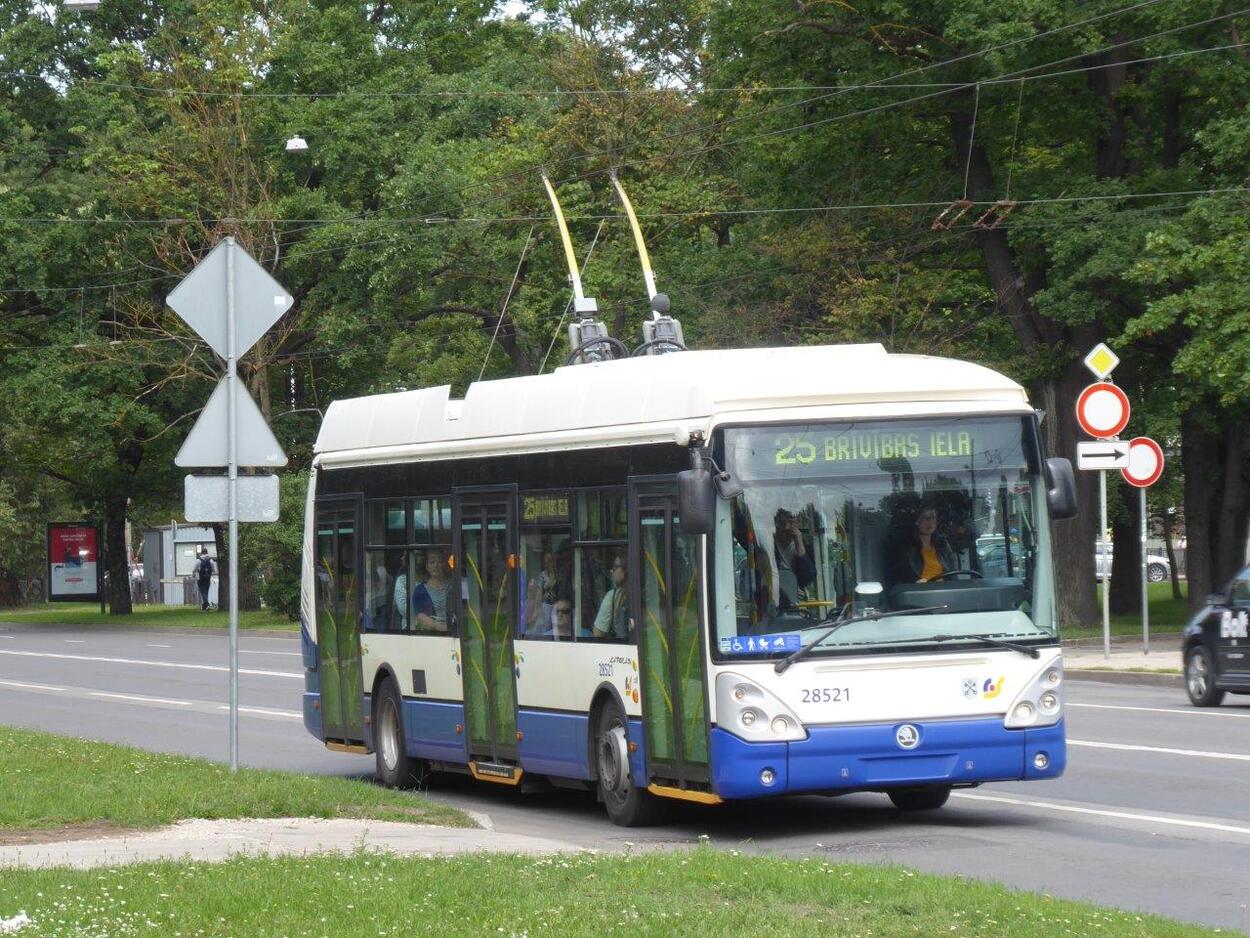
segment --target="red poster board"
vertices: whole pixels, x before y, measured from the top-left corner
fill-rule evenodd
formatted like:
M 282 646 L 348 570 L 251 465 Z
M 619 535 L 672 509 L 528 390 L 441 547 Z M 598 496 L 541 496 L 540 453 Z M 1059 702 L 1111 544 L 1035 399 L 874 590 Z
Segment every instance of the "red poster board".
M 96 527 L 85 522 L 48 524 L 48 601 L 70 601 L 91 602 L 100 600 L 102 570 L 99 532 Z

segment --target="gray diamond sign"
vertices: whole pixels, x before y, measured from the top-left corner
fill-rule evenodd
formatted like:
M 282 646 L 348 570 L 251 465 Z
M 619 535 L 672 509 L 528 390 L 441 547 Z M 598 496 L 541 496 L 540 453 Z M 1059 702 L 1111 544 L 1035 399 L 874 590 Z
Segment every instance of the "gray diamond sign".
M 233 299 L 236 332 L 233 352 L 235 356 L 243 355 L 293 304 L 293 298 L 249 254 L 230 239 L 226 239 L 211 250 L 167 297 L 167 304 L 223 358 L 229 357 L 227 307 Z

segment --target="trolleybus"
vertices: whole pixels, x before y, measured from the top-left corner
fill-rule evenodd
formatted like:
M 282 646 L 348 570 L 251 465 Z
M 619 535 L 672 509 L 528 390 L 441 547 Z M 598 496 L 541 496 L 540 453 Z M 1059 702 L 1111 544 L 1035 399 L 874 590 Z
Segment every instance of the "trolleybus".
M 440 387 L 337 401 L 324 415 L 308 494 L 302 590 L 305 726 L 331 749 L 375 754 L 377 774 L 386 785 L 418 784 L 427 771 L 464 771 L 485 782 L 518 786 L 526 777 L 596 790 L 614 822 L 629 826 L 653 819 L 666 798 L 709 803 L 799 793 L 883 792 L 901 809 L 940 808 L 952 790 L 992 781 L 1055 778 L 1065 767 L 1063 680 L 1052 568 L 1051 521 L 1075 513 L 1071 465 L 1044 455 L 1038 415 L 1020 385 L 982 366 L 936 357 L 889 354 L 880 344 L 688 352 L 575 365 L 547 375 L 475 382 L 460 401 Z

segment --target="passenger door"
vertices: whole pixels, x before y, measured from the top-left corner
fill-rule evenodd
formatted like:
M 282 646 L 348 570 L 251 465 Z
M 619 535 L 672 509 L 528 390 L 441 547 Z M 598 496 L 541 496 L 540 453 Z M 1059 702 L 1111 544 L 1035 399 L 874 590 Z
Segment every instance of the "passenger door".
M 459 590 L 459 611 L 456 624 L 460 633 L 466 733 L 470 764 L 486 762 L 488 766 L 475 765 L 474 772 L 492 780 L 515 782 L 520 775 L 499 765 L 515 762 L 517 751 L 513 638 L 517 604 L 516 491 L 512 488 L 457 490 L 454 552 Z
M 1232 679 L 1236 682 L 1250 681 L 1250 613 L 1250 566 L 1239 572 L 1230 583 L 1226 593 L 1225 606 L 1217 611 L 1219 617 L 1217 653 L 1219 659 L 1218 668 L 1221 679 Z
M 321 709 L 324 740 L 350 743 L 363 742 L 363 696 L 360 636 L 362 603 L 359 552 L 360 499 L 354 498 L 317 502 L 315 510 L 316 534 L 316 619 L 318 662 L 321 680 Z
M 700 619 L 699 563 L 701 539 L 681 534 L 674 481 L 631 483 L 631 571 L 632 606 L 638 633 L 647 764 L 650 779 L 655 784 L 685 788 L 689 782 L 701 787 L 709 782 L 708 755 L 709 742 L 707 677 Z

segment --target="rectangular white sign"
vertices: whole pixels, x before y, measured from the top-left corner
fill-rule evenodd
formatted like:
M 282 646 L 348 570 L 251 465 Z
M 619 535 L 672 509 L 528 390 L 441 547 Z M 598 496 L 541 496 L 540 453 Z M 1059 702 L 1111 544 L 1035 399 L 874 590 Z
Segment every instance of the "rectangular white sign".
M 1078 441 L 1077 448 L 1077 461 L 1079 470 L 1100 470 L 1124 468 L 1129 465 L 1129 445 L 1127 441 L 1114 440 Z
M 228 490 L 229 479 L 225 476 L 203 476 L 187 475 L 185 479 L 185 518 L 191 522 L 227 522 L 229 513 Z M 237 520 L 241 522 L 276 522 L 279 516 L 279 481 L 276 475 L 242 476 L 237 478 Z

